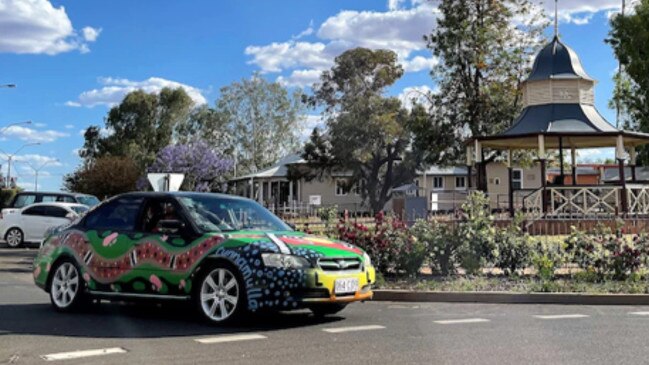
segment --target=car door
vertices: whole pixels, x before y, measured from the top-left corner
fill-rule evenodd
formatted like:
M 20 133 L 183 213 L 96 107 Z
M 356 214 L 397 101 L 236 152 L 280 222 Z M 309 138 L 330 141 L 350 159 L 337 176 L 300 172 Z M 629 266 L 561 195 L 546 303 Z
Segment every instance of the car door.
M 46 210 L 45 206 L 39 205 L 33 206 L 25 209 L 21 212 L 20 225 L 25 237 L 25 241 L 32 242 L 40 241 L 46 229 L 48 218 L 46 215 Z
M 47 221 L 47 225 L 43 233 L 43 237 L 48 229 L 70 223 L 71 221 L 70 215 L 74 213 L 64 207 L 51 205 L 52 206 L 45 206 L 45 213 L 48 218 Z
M 146 288 L 142 278 L 138 276 L 138 272 L 134 271 L 137 267 L 137 263 L 133 259 L 135 244 L 139 239 L 141 235 L 135 231 L 144 198 L 135 196 L 126 196 L 113 199 L 87 213 L 81 222 L 80 227 L 84 232 L 92 251 L 85 259 L 84 263 L 87 267 L 90 275 L 96 283 L 96 289 L 106 291 L 129 291 Z

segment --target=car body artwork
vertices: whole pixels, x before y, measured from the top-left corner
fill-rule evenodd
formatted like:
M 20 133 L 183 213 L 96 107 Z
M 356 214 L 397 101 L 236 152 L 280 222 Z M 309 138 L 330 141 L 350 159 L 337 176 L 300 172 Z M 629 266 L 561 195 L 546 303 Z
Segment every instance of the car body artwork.
M 193 300 L 205 316 L 214 322 L 230 321 L 245 311 L 309 308 L 321 315 L 334 313 L 342 309 L 346 303 L 371 299 L 375 273 L 368 256 L 361 249 L 343 242 L 294 231 L 271 213 L 251 200 L 219 194 L 177 193 L 130 193 L 112 199 L 100 205 L 75 222 L 50 232 L 34 262 L 34 278 L 37 285 L 49 292 L 53 305 L 61 311 L 76 307 L 85 299 L 92 297 L 179 299 Z M 173 217 L 157 217 L 152 207 L 172 211 Z

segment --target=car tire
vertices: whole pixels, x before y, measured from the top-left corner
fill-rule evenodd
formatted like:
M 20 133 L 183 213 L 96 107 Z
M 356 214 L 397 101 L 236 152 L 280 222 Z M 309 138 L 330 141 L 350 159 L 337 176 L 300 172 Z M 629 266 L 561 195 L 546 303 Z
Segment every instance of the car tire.
M 5 235 L 5 240 L 10 248 L 16 248 L 23 244 L 24 242 L 24 236 L 23 232 L 20 228 L 14 227 L 10 229 L 9 229 Z
M 336 314 L 344 309 L 347 305 L 347 303 L 328 303 L 322 304 L 312 306 L 309 308 L 313 314 L 317 317 L 324 317 L 324 316 Z
M 198 310 L 202 317 L 212 324 L 230 324 L 239 318 L 247 310 L 246 305 L 246 295 L 244 282 L 240 275 L 238 270 L 232 265 L 225 263 L 217 263 L 204 268 L 199 274 L 194 288 L 193 299 Z
M 72 259 L 64 259 L 57 264 L 52 271 L 51 278 L 48 285 L 51 303 L 56 310 L 62 312 L 68 312 L 76 310 L 80 308 L 82 304 L 87 302 L 87 295 L 84 290 L 84 281 L 78 266 Z

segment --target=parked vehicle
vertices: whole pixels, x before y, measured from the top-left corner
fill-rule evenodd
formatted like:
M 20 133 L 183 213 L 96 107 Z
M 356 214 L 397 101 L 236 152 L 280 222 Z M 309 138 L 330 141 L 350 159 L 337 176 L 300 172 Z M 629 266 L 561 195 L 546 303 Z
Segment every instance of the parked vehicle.
M 68 224 L 75 219 L 88 210 L 87 206 L 75 203 L 36 203 L 6 215 L 0 222 L 0 235 L 7 243 L 11 247 L 17 247 L 26 242 L 41 242 L 44 238 L 45 234 L 47 230 L 60 225 Z
M 34 192 L 24 191 L 16 194 L 10 203 L 2 209 L 0 216 L 0 220 L 7 214 L 14 212 L 24 207 L 35 203 L 48 202 L 53 202 L 76 203 L 92 207 L 96 205 L 100 202 L 98 198 L 92 195 L 76 193 L 56 192 Z
M 52 304 L 58 311 L 67 311 L 80 307 L 93 297 L 122 300 L 131 298 L 191 300 L 206 319 L 214 323 L 232 322 L 245 311 L 310 309 L 317 315 L 333 314 L 341 310 L 350 302 L 366 300 L 372 297 L 371 284 L 375 283 L 375 271 L 367 254 L 355 246 L 342 242 L 294 231 L 280 219 L 252 200 L 221 194 L 177 192 L 173 193 L 129 193 L 112 198 L 88 212 L 81 220 L 57 230 L 47 237 L 34 263 L 35 283 L 49 293 Z

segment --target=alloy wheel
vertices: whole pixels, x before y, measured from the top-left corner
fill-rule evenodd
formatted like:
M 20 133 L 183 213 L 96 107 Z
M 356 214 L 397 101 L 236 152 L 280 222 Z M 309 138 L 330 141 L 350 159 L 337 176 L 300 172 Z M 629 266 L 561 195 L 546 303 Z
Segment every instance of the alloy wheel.
M 239 286 L 237 279 L 231 271 L 225 268 L 216 268 L 206 275 L 202 283 L 200 294 L 201 307 L 205 315 L 212 320 L 216 322 L 226 321 L 236 310 L 240 295 Z
M 52 279 L 51 289 L 52 299 L 55 305 L 61 309 L 69 307 L 73 302 L 79 291 L 79 274 L 77 269 L 71 262 L 65 262 L 57 268 L 53 278 Z
M 11 247 L 15 247 L 19 246 L 22 242 L 23 241 L 23 237 L 22 233 L 19 229 L 15 228 L 13 228 L 7 233 L 6 240 L 7 244 Z

